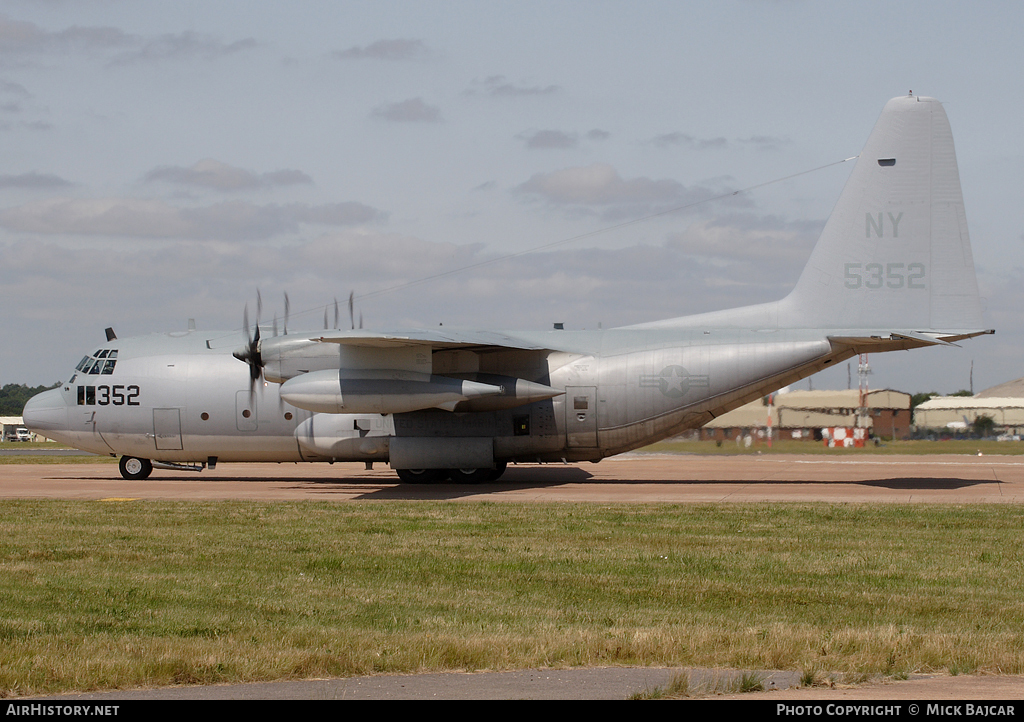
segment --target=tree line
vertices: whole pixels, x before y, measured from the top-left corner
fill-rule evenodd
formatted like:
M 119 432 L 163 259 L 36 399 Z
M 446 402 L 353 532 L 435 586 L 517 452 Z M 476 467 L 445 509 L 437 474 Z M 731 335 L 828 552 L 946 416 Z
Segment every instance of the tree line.
M 57 382 L 49 386 L 43 385 L 32 387 L 21 384 L 8 384 L 0 387 L 0 416 L 21 416 L 25 403 L 32 397 L 44 391 L 61 386 L 61 382 Z

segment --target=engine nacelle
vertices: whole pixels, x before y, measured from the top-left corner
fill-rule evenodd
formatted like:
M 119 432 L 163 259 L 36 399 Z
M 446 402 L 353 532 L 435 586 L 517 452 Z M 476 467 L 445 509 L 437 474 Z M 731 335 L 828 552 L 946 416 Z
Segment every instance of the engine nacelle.
M 357 371 L 332 369 L 311 372 L 289 379 L 281 386 L 280 395 L 283 401 L 296 407 L 319 413 L 365 413 L 394 414 L 432 408 L 453 410 L 457 404 L 477 398 L 503 394 L 502 387 L 473 381 L 395 370 Z

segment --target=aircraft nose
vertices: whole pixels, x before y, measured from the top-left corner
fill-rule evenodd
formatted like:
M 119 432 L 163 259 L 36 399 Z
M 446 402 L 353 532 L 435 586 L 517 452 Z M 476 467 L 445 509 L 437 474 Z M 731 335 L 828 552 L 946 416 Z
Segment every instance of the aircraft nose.
M 67 408 L 59 388 L 43 392 L 31 398 L 26 404 L 23 411 L 23 424 L 32 431 L 39 432 L 67 429 L 68 423 Z

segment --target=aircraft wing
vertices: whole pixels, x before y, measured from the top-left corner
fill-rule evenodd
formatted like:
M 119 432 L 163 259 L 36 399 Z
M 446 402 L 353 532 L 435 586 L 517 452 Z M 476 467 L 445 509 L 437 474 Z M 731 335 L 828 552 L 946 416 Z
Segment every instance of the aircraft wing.
M 454 330 L 450 331 L 436 330 L 415 330 L 391 332 L 378 332 L 359 330 L 326 332 L 309 340 L 320 342 L 354 346 L 382 348 L 396 348 L 414 346 L 430 346 L 434 348 L 469 349 L 485 350 L 489 348 L 500 349 L 539 350 L 551 350 L 546 346 L 537 344 L 531 341 L 510 336 L 499 332 Z

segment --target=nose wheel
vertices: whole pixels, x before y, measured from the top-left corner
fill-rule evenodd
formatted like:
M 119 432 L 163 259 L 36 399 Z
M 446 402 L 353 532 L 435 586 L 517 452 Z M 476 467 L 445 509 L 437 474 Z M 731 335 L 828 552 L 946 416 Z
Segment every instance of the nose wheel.
M 153 468 L 150 460 L 127 456 L 122 456 L 119 462 L 119 469 L 123 478 L 127 480 L 142 480 L 149 477 Z

